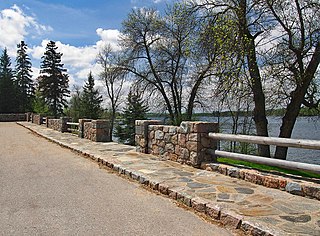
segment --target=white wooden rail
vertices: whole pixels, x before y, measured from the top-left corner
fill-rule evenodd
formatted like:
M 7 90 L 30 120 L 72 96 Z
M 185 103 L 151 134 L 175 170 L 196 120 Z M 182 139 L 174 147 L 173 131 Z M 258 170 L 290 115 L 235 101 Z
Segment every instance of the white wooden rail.
M 79 125 L 79 123 L 71 122 L 67 122 L 67 125 L 70 126 L 77 126 L 78 127 Z M 77 129 L 69 128 L 68 127 L 68 131 L 73 132 L 79 132 L 78 128 L 75 128 Z
M 241 142 L 257 144 L 281 146 L 299 148 L 316 150 L 320 150 L 320 141 L 318 140 L 289 139 L 285 138 L 265 137 L 258 136 L 240 135 L 229 134 L 213 133 L 209 133 L 209 137 L 218 140 L 234 141 Z M 210 153 L 215 155 L 232 159 L 247 161 L 254 163 L 280 167 L 293 170 L 301 170 L 310 172 L 320 174 L 320 165 L 310 164 L 305 163 L 282 160 L 251 155 L 247 155 L 243 154 L 229 152 L 225 151 L 216 150 Z

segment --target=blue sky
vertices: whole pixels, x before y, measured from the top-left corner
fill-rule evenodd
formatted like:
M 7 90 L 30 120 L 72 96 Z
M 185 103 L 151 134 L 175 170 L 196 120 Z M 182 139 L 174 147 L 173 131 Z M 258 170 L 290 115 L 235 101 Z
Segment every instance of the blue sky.
M 0 0 L 0 50 L 7 48 L 10 56 L 14 58 L 16 49 L 16 44 L 23 40 L 27 43 L 30 49 L 29 54 L 32 60 L 34 67 L 33 69 L 35 78 L 38 75 L 39 63 L 45 47 L 48 40 L 56 41 L 60 51 L 64 54 L 63 59 L 65 66 L 68 70 L 73 84 L 82 84 L 90 70 L 98 73 L 98 68 L 95 67 L 94 60 L 99 49 L 108 42 L 116 48 L 116 42 L 121 27 L 121 23 L 126 17 L 132 8 L 153 7 L 160 10 L 164 8 L 166 4 L 172 2 L 172 0 L 63 0 Z

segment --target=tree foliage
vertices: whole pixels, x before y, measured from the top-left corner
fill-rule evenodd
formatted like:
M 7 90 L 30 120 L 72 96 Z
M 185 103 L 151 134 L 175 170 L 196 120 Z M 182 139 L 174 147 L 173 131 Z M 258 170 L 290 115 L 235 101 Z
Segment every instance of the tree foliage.
M 123 67 L 137 78 L 136 82 L 142 85 L 152 93 L 160 95 L 161 102 L 165 107 L 170 117 L 171 123 L 178 124 L 183 120 L 183 112 L 187 113 L 186 118 L 190 120 L 194 109 L 195 103 L 202 103 L 199 99 L 201 88 L 205 86 L 205 80 L 214 74 L 215 52 L 209 47 L 203 47 L 205 32 L 209 26 L 209 21 L 198 22 L 194 11 L 189 11 L 185 5 L 183 3 L 172 5 L 162 17 L 155 9 L 136 9 L 131 12 L 123 23 L 123 27 L 122 31 L 124 35 L 121 44 L 124 48 L 126 57 L 123 63 Z
M 147 118 L 146 113 L 148 112 L 148 108 L 143 99 L 142 95 L 137 89 L 133 89 L 133 87 L 132 87 L 127 97 L 127 102 L 126 106 L 122 115 L 123 119 L 124 119 L 122 123 L 116 126 L 116 129 L 115 136 L 118 137 L 120 142 L 131 145 L 135 145 L 135 120 L 143 120 Z
M 66 97 L 68 97 L 70 92 L 68 86 L 69 79 L 63 64 L 61 62 L 62 53 L 57 52 L 58 47 L 56 45 L 54 41 L 49 41 L 46 47 L 46 50 L 42 58 L 40 74 L 39 81 L 39 89 L 52 115 L 56 117 L 59 115 L 63 114 L 63 108 L 67 106 L 67 102 Z
M 95 84 L 94 82 L 94 78 L 91 72 L 90 72 L 88 76 L 88 80 L 87 81 L 83 87 L 83 91 L 80 98 L 80 106 L 81 114 L 82 118 L 85 118 L 96 119 L 100 117 L 102 111 L 101 104 L 103 100 L 101 95 L 99 93 L 98 89 L 94 88 Z M 76 99 L 76 97 L 73 98 Z
M 18 91 L 19 109 L 20 112 L 24 112 L 31 111 L 32 107 L 32 100 L 34 96 L 34 84 L 32 78 L 31 72 L 32 64 L 30 59 L 27 53 L 27 46 L 24 41 L 21 41 L 21 43 L 17 45 L 17 53 L 15 71 L 15 80 L 17 87 Z
M 284 0 L 275 1 L 265 0 L 261 1 L 205 0 L 200 3 L 194 0 L 193 9 L 200 11 L 204 18 L 209 18 L 216 22 L 221 16 L 229 18 L 236 23 L 229 28 L 229 32 L 235 32 L 236 37 L 229 37 L 230 34 L 222 34 L 221 38 L 226 37 L 224 41 L 235 41 L 234 47 L 229 47 L 228 51 L 238 53 L 243 59 L 242 65 L 249 77 L 248 83 L 254 104 L 253 113 L 257 134 L 261 136 L 268 136 L 268 123 L 266 115 L 266 109 L 275 106 L 275 101 L 280 105 L 285 106 L 286 110 L 280 130 L 280 137 L 290 138 L 297 116 L 302 105 L 309 106 L 315 106 L 319 104 L 314 100 L 317 93 L 315 83 L 317 76 L 320 59 L 319 28 L 317 23 L 320 19 L 319 15 L 320 9 L 319 1 L 311 0 L 294 1 Z M 287 148 L 276 147 L 275 158 L 286 159 Z M 259 145 L 259 154 L 265 156 L 270 156 L 269 146 Z M 232 84 L 233 77 L 225 76 L 226 84 Z M 224 70 L 229 71 L 228 67 Z
M 18 111 L 17 102 L 17 92 L 16 85 L 14 82 L 14 73 L 11 67 L 11 60 L 9 56 L 8 57 L 7 49 L 4 49 L 2 54 L 0 58 L 0 113 L 13 113 Z

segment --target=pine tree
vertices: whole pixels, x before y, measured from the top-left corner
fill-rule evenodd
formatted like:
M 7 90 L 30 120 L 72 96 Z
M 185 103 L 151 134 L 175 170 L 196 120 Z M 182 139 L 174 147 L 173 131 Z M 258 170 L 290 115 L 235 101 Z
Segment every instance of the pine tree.
M 30 59 L 28 55 L 27 54 L 27 46 L 24 41 L 21 41 L 21 43 L 17 45 L 18 51 L 17 49 L 16 66 L 15 68 L 16 82 L 18 90 L 19 108 L 20 112 L 23 112 L 30 111 L 32 106 L 32 99 L 34 96 L 35 88 L 34 90 L 34 85 L 33 83 L 31 74 L 32 70 L 31 71 L 32 64 Z
M 69 79 L 67 74 L 65 74 L 66 70 L 61 62 L 62 53 L 58 53 L 56 50 L 58 49 L 54 41 L 50 41 L 46 46 L 46 50 L 42 59 L 40 74 L 41 74 L 39 85 L 40 91 L 46 102 L 50 110 L 50 112 L 55 118 L 59 115 L 63 114 L 63 108 L 67 106 L 67 102 L 66 97 L 68 97 L 70 93 L 68 86 Z
M 133 92 L 131 88 L 127 98 L 127 103 L 123 113 L 124 120 L 122 124 L 116 126 L 116 129 L 115 136 L 119 138 L 119 141 L 126 144 L 133 145 L 135 144 L 135 120 L 142 120 L 146 119 L 146 114 L 148 111 L 148 107 L 144 103 L 144 101 L 140 92 L 138 91 Z
M 94 84 L 95 86 L 94 80 L 94 76 L 93 78 L 91 71 L 88 76 L 88 79 L 83 88 L 83 90 L 81 98 L 81 115 L 85 118 L 96 119 L 100 117 L 102 111 L 101 104 L 103 100 L 101 95 L 99 95 L 99 93 L 98 89 L 94 89 Z
M 14 81 L 14 76 L 13 71 L 11 67 L 11 60 L 7 53 L 7 49 L 4 49 L 3 53 L 0 58 L 0 113 L 13 113 L 18 111 L 17 104 L 16 93 L 16 89 Z
M 38 88 L 37 90 L 36 88 L 35 93 L 35 94 L 32 100 L 32 111 L 39 114 L 48 115 L 50 114 L 49 109 L 49 108 L 46 103 L 44 99 L 41 95 L 41 93 Z

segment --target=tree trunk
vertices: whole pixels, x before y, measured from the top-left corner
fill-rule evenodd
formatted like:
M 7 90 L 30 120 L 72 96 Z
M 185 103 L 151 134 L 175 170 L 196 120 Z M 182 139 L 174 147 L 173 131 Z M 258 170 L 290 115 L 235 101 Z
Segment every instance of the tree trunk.
M 256 130 L 258 136 L 263 136 L 268 137 L 268 122 L 266 117 L 265 98 L 262 86 L 260 73 L 259 68 L 257 63 L 254 39 L 251 39 L 248 46 L 248 52 L 247 56 L 249 71 L 252 82 L 251 86 L 252 86 L 253 97 L 255 106 L 253 113 Z M 270 157 L 270 149 L 269 145 L 258 145 L 258 155 L 266 157 Z
M 251 87 L 253 94 L 254 105 L 255 105 L 253 113 L 256 130 L 258 136 L 264 136 L 268 137 L 268 122 L 266 117 L 265 104 L 265 98 L 262 86 L 261 77 L 259 67 L 257 61 L 256 55 L 255 36 L 252 35 L 249 28 L 247 20 L 248 6 L 246 0 L 239 0 L 239 8 L 237 12 L 237 15 L 239 19 L 239 32 L 243 41 L 245 51 L 248 64 L 248 68 L 250 76 L 251 82 Z M 269 145 L 258 145 L 258 155 L 266 157 L 270 157 L 270 149 Z
M 292 99 L 292 100 L 288 106 L 285 115 L 282 119 L 282 125 L 281 125 L 279 137 L 284 138 L 291 138 L 292 133 L 294 126 L 295 123 L 298 116 L 301 104 L 302 103 L 296 100 L 298 99 Z M 281 147 L 277 146 L 276 149 L 275 154 L 275 158 L 285 160 L 287 156 L 288 148 L 289 147 Z
M 110 125 L 110 132 L 109 136 L 111 143 L 113 140 L 113 134 L 114 124 L 116 112 L 116 109 L 113 105 L 112 109 L 112 113 Z
M 304 100 L 304 97 L 311 82 L 314 78 L 315 74 L 320 63 L 320 42 L 318 42 L 309 64 L 306 69 L 305 73 L 301 73 L 301 86 L 298 86 L 292 94 L 292 98 L 288 106 L 287 105 L 287 110 L 285 115 L 282 120 L 283 120 L 282 125 L 280 131 L 279 137 L 286 138 L 291 138 L 292 132 L 297 118 L 299 114 L 300 108 Z M 285 160 L 287 156 L 288 147 L 276 147 L 275 158 Z

